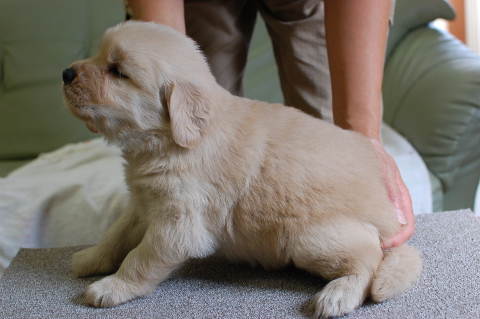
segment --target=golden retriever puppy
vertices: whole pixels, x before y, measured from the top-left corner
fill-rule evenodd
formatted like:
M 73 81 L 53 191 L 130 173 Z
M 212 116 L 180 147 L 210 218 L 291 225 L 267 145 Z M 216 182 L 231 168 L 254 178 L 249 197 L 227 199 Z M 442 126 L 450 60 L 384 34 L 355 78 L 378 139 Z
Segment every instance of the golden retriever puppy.
M 377 159 L 370 142 L 359 134 L 341 129 L 290 107 L 250 100 L 233 96 L 217 84 L 202 54 L 192 40 L 170 28 L 152 23 L 128 22 L 107 30 L 96 57 L 74 63 L 64 71 L 64 99 L 69 110 L 92 130 L 101 132 L 107 140 L 120 146 L 125 160 L 126 179 L 131 195 L 130 202 L 124 213 L 108 230 L 99 244 L 74 254 L 73 269 L 77 277 L 115 273 L 90 285 L 86 293 L 87 302 L 96 307 L 111 307 L 151 293 L 177 267 L 191 257 L 199 258 L 218 253 L 233 261 L 244 261 L 270 269 L 291 264 L 331 280 L 315 297 L 312 304 L 316 317 L 338 316 L 353 311 L 369 296 L 376 302 L 399 296 L 415 282 L 421 271 L 421 260 L 418 251 L 406 245 L 383 252 L 381 243 L 400 230 L 394 209 L 388 198 Z

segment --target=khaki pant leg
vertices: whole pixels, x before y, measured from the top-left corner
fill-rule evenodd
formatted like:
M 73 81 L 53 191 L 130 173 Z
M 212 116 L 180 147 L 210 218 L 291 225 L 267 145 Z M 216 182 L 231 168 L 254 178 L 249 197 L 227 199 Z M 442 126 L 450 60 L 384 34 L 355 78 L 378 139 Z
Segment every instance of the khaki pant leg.
M 259 6 L 259 10 L 265 22 L 270 35 L 279 72 L 281 87 L 283 92 L 286 105 L 293 106 L 300 109 L 309 114 L 332 121 L 332 96 L 325 35 L 323 2 L 316 0 L 302 0 L 298 1 L 284 0 L 263 0 Z
M 243 88 L 242 79 L 247 59 L 248 50 L 256 19 L 257 11 L 256 2 L 251 0 L 185 0 L 185 14 L 187 34 L 197 42 L 202 50 L 205 54 L 218 83 L 233 94 L 243 96 Z

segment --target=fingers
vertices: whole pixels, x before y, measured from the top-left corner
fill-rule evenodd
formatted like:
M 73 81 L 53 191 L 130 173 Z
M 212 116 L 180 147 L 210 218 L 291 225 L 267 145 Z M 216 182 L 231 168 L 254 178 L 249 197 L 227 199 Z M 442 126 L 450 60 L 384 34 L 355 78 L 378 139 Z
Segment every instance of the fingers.
M 381 248 L 383 249 L 387 249 L 395 247 L 400 246 L 406 242 L 413 234 L 415 226 L 414 227 L 414 222 L 410 222 L 403 226 L 402 227 L 401 232 L 390 238 L 384 242 Z
M 397 166 L 395 162 L 391 156 L 386 152 L 382 145 L 379 141 L 374 139 L 370 139 L 370 140 L 374 146 L 377 156 L 380 160 L 381 168 L 387 191 L 390 200 L 394 206 L 396 210 L 398 218 L 401 224 L 405 224 L 406 220 L 404 214 L 403 193 L 401 189 L 403 186 L 406 189 Z
M 385 249 L 402 245 L 404 243 L 413 235 L 415 227 L 415 223 L 410 194 L 401 177 L 398 173 L 397 179 L 397 183 L 401 192 L 402 201 L 403 205 L 403 213 L 406 220 L 406 224 L 402 226 L 401 232 L 397 234 L 391 238 L 383 244 L 382 249 Z
M 377 154 L 381 161 L 382 169 L 387 190 L 390 200 L 394 206 L 399 221 L 402 227 L 400 232 L 387 240 L 383 244 L 382 249 L 386 249 L 399 246 L 406 242 L 413 234 L 415 226 L 411 198 L 408 190 L 402 178 L 399 170 L 394 160 L 385 150 L 379 141 L 375 140 L 371 140 L 377 153 Z

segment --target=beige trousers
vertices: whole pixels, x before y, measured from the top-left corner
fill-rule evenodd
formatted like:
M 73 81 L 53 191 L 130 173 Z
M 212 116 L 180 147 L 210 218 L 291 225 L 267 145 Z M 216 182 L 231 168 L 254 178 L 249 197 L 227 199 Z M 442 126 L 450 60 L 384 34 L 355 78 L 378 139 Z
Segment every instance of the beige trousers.
M 235 95 L 243 96 L 243 76 L 246 65 L 249 46 L 258 12 L 264 20 L 271 38 L 285 104 L 296 107 L 309 114 L 332 121 L 332 106 L 331 87 L 325 36 L 323 1 L 319 0 L 185 0 L 185 17 L 187 32 L 200 46 L 207 58 L 218 83 Z M 128 4 L 125 0 L 127 18 L 134 17 Z M 395 0 L 389 0 L 393 3 L 389 23 L 393 23 Z
M 185 0 L 185 13 L 187 34 L 199 43 L 206 55 L 219 84 L 235 95 L 243 96 L 242 80 L 247 60 L 248 50 L 258 12 L 264 20 L 271 38 L 285 104 L 296 107 L 309 114 L 332 121 L 332 96 L 325 35 L 323 1 L 319 0 Z M 392 24 L 395 0 L 391 0 L 392 6 L 390 20 Z
M 285 104 L 296 107 L 309 114 L 319 117 L 331 117 L 331 89 L 325 38 L 323 2 L 316 0 L 185 0 L 185 13 L 187 34 L 197 42 L 205 53 L 219 84 L 234 94 L 239 96 L 243 95 L 242 79 L 246 65 L 249 46 L 258 12 L 264 20 L 271 38 Z

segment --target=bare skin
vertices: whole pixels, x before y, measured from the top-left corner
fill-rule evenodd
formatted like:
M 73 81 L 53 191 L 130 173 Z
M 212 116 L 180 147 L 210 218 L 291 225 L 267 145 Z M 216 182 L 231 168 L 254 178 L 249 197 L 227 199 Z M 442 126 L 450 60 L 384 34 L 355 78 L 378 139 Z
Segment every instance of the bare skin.
M 401 245 L 410 238 L 414 230 L 414 219 L 410 195 L 402 179 L 397 166 L 392 158 L 386 152 L 380 142 L 381 106 L 381 92 L 385 51 L 391 2 L 382 0 L 324 0 L 325 6 L 325 21 L 329 64 L 331 73 L 334 120 L 335 124 L 343 128 L 359 132 L 371 140 L 377 153 L 383 164 L 384 175 L 390 199 L 396 208 L 399 220 L 403 224 L 402 231 L 384 244 L 383 249 Z
M 382 84 L 384 60 L 391 2 L 382 0 L 324 0 L 325 6 L 325 22 L 329 63 L 332 85 L 334 123 L 340 127 L 361 133 L 371 141 L 383 165 L 383 174 L 390 199 L 396 209 L 399 221 L 402 225 L 402 231 L 382 244 L 383 249 L 399 246 L 406 242 L 412 235 L 414 231 L 414 218 L 410 195 L 401 177 L 399 169 L 393 159 L 385 150 L 380 142 L 381 106 L 381 88 Z M 170 26 L 184 34 L 186 33 L 183 0 L 128 0 L 137 20 L 152 21 Z
M 135 15 L 136 19 L 149 22 L 151 21 L 167 25 L 186 35 L 186 29 L 184 15 L 184 4 L 183 0 L 129 0 L 129 4 Z

